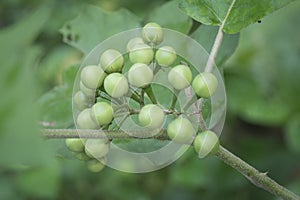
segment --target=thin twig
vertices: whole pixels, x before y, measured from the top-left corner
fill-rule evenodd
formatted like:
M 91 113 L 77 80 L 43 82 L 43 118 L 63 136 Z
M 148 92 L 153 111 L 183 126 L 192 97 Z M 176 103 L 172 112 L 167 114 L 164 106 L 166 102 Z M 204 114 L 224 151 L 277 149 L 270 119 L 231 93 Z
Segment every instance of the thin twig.
M 300 200 L 300 197 L 295 194 L 282 186 L 269 177 L 268 177 L 266 173 L 262 173 L 241 159 L 224 148 L 225 147 L 220 146 L 220 148 L 216 155 L 218 158 L 241 173 L 255 185 L 267 191 L 284 199 L 289 200 Z M 60 138 L 97 138 L 120 139 L 149 139 L 144 131 L 140 130 L 132 130 L 130 135 L 128 134 L 122 131 L 94 130 L 87 130 L 65 129 L 42 129 L 42 136 L 47 139 Z M 159 133 L 151 138 L 162 140 L 170 140 L 164 128 Z M 132 135 L 140 135 L 140 137 L 138 138 L 131 136 Z
M 255 185 L 269 192 L 286 200 L 300 200 L 300 197 L 295 194 L 289 190 L 279 184 L 275 181 L 266 175 L 268 174 L 260 172 L 256 169 L 223 147 L 221 145 L 220 148 L 216 156 L 225 163 L 227 164 L 238 171 L 243 175 Z

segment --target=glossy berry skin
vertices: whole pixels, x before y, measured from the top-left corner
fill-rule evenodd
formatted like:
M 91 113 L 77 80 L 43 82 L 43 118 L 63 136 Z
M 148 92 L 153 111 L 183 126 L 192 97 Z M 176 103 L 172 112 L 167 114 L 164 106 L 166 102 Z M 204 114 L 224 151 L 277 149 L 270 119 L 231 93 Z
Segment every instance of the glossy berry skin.
M 89 104 L 89 101 L 87 97 L 86 98 L 86 94 L 85 96 L 82 91 L 77 91 L 79 92 L 76 92 L 73 98 L 73 102 L 76 109 L 81 110 L 86 109 L 84 108 L 88 108 Z
M 77 127 L 81 129 L 95 129 L 99 128 L 98 124 L 92 119 L 92 115 L 91 115 L 92 110 L 89 108 L 87 109 L 86 109 L 82 111 L 81 111 L 77 117 Z
M 206 157 L 208 155 L 212 155 L 216 154 L 219 149 L 219 141 L 218 136 L 212 131 L 208 130 L 203 132 L 202 132 L 197 135 L 194 140 L 194 146 L 195 150 L 198 154 L 199 157 L 202 158 Z
M 100 60 L 100 65 L 103 69 L 105 72 L 110 73 L 117 72 L 121 72 L 124 64 L 124 59 L 122 55 L 119 51 L 112 49 L 108 49 L 101 55 Z
M 129 53 L 132 49 L 133 49 L 135 45 L 140 44 L 145 44 L 142 38 L 140 37 L 137 37 L 133 38 L 130 40 L 129 41 L 127 44 L 126 48 Z
M 156 53 L 155 57 L 158 64 L 163 67 L 167 67 L 173 64 L 175 61 L 177 57 L 176 52 L 172 47 L 168 46 L 164 46 L 160 48 L 159 48 Z
M 106 75 L 102 68 L 96 65 L 90 65 L 85 67 L 84 67 L 81 72 L 81 80 L 84 85 L 85 86 L 90 89 L 94 90 L 100 87 L 101 86 Z
M 149 105 L 145 105 L 141 110 L 138 116 L 139 121 L 141 125 L 145 127 L 150 129 L 154 129 L 161 128 L 165 120 L 165 115 L 162 109 L 157 105 L 151 104 L 147 104 Z
M 142 32 L 142 37 L 145 42 L 151 44 L 157 45 L 161 43 L 163 39 L 163 31 L 161 27 L 161 26 L 156 23 L 150 22 L 143 27 Z
M 94 160 L 90 160 L 86 162 L 87 169 L 92 172 L 97 173 L 101 171 L 105 168 L 105 165 L 103 163 L 96 159 L 92 159 Z
M 177 90 L 181 90 L 187 87 L 191 84 L 192 78 L 192 73 L 189 67 L 185 65 L 177 65 L 169 71 L 168 76 L 168 80 L 171 85 Z
M 65 140 L 66 145 L 70 151 L 75 152 L 83 152 L 84 150 L 84 144 L 82 140 L 77 138 L 69 138 Z
M 97 102 L 97 103 L 93 105 L 92 109 L 93 113 L 93 116 L 100 126 L 103 125 L 110 124 L 113 119 L 113 109 L 111 105 L 109 103 L 105 102 Z
M 194 79 L 192 85 L 194 91 L 197 95 L 199 97 L 208 98 L 213 95 L 218 85 L 218 81 L 216 77 L 211 73 L 207 72 L 205 72 L 198 74 Z
M 115 98 L 119 98 L 123 96 L 128 93 L 129 88 L 128 83 L 126 78 L 123 74 L 117 73 L 112 73 L 107 76 L 104 81 L 104 88 L 107 93 L 108 94 L 112 97 Z
M 85 143 L 85 152 L 89 157 L 94 158 L 101 158 L 105 156 L 109 151 L 109 149 L 110 145 L 108 140 L 106 139 L 87 139 Z
M 132 49 L 129 54 L 129 58 L 132 63 L 141 63 L 148 64 L 153 60 L 154 54 L 153 49 L 149 46 L 145 44 L 136 44 Z
M 152 82 L 153 78 L 153 72 L 151 68 L 145 64 L 141 63 L 137 63 L 133 65 L 132 66 L 128 72 L 128 80 L 130 84 L 136 87 L 144 87 L 148 85 Z
M 196 133 L 196 132 L 193 126 L 189 120 L 181 116 L 178 117 L 178 118 L 169 123 L 167 130 L 168 135 L 174 142 L 179 143 L 183 143 L 188 144 L 192 143 L 194 137 Z
M 80 86 L 79 84 L 80 89 L 85 96 L 89 99 L 93 99 L 95 96 L 95 94 L 96 90 L 92 89 L 89 88 L 85 86 L 82 82 L 81 80 L 80 82 Z

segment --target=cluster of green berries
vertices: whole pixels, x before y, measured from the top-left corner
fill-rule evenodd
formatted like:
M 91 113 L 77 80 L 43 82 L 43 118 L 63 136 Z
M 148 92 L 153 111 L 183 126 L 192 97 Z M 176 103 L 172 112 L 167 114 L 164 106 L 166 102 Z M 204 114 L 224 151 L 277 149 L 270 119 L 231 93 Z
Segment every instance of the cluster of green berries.
M 118 51 L 114 49 L 109 49 L 103 52 L 99 58 L 99 63 L 83 67 L 80 76 L 80 90 L 76 92 L 73 98 L 74 105 L 79 112 L 76 122 L 78 129 L 107 129 L 112 123 L 114 119 L 114 111 L 111 100 L 126 97 L 130 97 L 131 88 L 144 89 L 150 87 L 155 76 L 154 67 L 150 64 L 154 62 L 162 69 L 170 68 L 167 78 L 170 85 L 177 91 L 183 90 L 191 85 L 198 98 L 207 98 L 211 97 L 217 88 L 218 84 L 217 78 L 211 73 L 206 72 L 200 73 L 193 78 L 192 72 L 189 66 L 184 64 L 174 64 L 178 58 L 177 54 L 174 48 L 170 46 L 163 46 L 156 48 L 163 40 L 164 36 L 163 30 L 157 23 L 147 23 L 142 30 L 142 37 L 137 37 L 128 41 L 126 48 L 128 53 L 128 57 L 132 65 L 129 69 L 126 74 L 123 70 L 125 59 L 123 55 Z M 211 131 L 207 131 L 197 134 L 198 132 L 186 115 L 180 114 L 166 126 L 168 135 L 174 142 L 181 143 L 190 143 L 194 141 L 194 146 L 200 157 L 215 152 L 218 147 L 218 138 L 215 133 Z M 74 152 L 76 157 L 81 160 L 86 160 L 89 170 L 96 172 L 102 170 L 104 165 L 106 155 L 109 151 L 110 141 L 102 139 L 89 139 L 85 140 L 77 139 L 67 139 L 66 143 L 69 149 Z M 166 121 L 166 109 L 162 106 L 153 101 L 152 104 L 143 105 L 138 113 L 138 120 L 141 126 L 151 129 L 161 129 Z M 95 98 L 99 90 L 108 95 L 111 101 L 99 101 Z

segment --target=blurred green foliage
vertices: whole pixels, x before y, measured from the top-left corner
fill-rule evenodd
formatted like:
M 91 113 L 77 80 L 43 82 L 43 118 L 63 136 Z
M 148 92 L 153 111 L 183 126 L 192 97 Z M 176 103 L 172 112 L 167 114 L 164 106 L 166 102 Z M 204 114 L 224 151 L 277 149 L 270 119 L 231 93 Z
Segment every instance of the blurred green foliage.
M 179 11 L 174 2 L 138 0 L 125 1 L 117 0 L 87 1 L 95 6 L 87 6 L 81 1 L 60 1 L 12 0 L 5 0 L 0 3 L 0 44 L 1 48 L 0 87 L 1 94 L 0 109 L 0 199 L 223 199 L 275 199 L 273 196 L 253 186 L 240 174 L 213 157 L 199 161 L 193 149 L 189 149 L 180 159 L 170 166 L 155 172 L 144 174 L 130 174 L 119 172 L 108 168 L 98 174 L 88 172 L 83 162 L 76 160 L 66 148 L 63 140 L 42 140 L 39 136 L 38 125 L 50 128 L 67 128 L 73 126 L 71 103 L 72 90 L 74 78 L 82 58 L 93 46 L 110 35 L 130 28 L 142 26 L 147 21 L 154 20 L 166 27 L 172 28 L 185 33 L 189 33 L 209 51 L 218 29 L 196 23 Z M 294 191 L 300 194 L 300 95 L 300 78 L 300 55 L 300 23 L 300 3 L 296 2 L 267 17 L 263 18 L 261 23 L 254 24 L 242 31 L 237 50 L 234 55 L 224 66 L 224 72 L 228 98 L 228 116 L 221 140 L 224 145 L 254 165 Z M 218 65 L 223 65 L 234 51 L 239 39 L 239 35 L 226 35 L 217 60 Z M 62 42 L 63 37 L 68 44 L 77 48 L 72 48 Z M 89 12 L 80 15 L 86 8 Z M 90 27 L 94 24 L 98 25 L 96 29 Z M 87 32 L 92 28 L 94 33 Z

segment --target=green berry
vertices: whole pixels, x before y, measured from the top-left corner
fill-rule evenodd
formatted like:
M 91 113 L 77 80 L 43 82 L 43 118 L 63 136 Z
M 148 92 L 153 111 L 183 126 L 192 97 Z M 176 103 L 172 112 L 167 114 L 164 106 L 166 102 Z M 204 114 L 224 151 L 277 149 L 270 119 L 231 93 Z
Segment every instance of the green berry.
M 87 156 L 85 152 L 81 152 L 79 153 L 75 153 L 75 157 L 79 160 L 84 161 L 90 160 L 92 159 L 88 156 Z
M 92 109 L 93 113 L 93 115 L 100 126 L 103 125 L 110 124 L 113 118 L 113 109 L 111 105 L 109 103 L 105 102 L 97 102 L 97 103 L 93 105 Z
M 115 98 L 119 98 L 123 96 L 128 93 L 129 88 L 127 80 L 125 76 L 119 73 L 112 73 L 107 76 L 104 81 L 104 88 L 107 93 L 108 94 L 112 97 Z
M 147 43 L 149 43 L 157 45 L 161 43 L 163 39 L 163 31 L 161 27 L 161 26 L 156 23 L 151 22 L 151 23 L 146 24 L 143 28 L 142 33 L 143 40 Z
M 218 136 L 212 131 L 208 130 L 200 133 L 195 137 L 194 144 L 195 151 L 197 152 L 199 157 L 202 158 L 206 157 L 208 155 L 212 155 L 216 154 L 219 149 L 219 141 Z
M 106 139 L 87 139 L 87 141 L 85 143 L 85 152 L 89 157 L 94 158 L 101 158 L 105 156 L 109 151 L 109 146 L 110 148 L 109 141 Z
M 78 117 L 77 118 L 77 124 L 78 128 L 83 129 L 95 129 L 99 128 L 99 127 L 96 122 L 92 119 L 92 115 L 91 114 L 92 110 L 89 108 L 87 109 L 86 109 L 79 113 Z
M 69 138 L 65 140 L 66 145 L 70 151 L 75 152 L 80 152 L 84 151 L 84 144 L 82 140 L 77 138 Z
M 129 58 L 132 63 L 141 63 L 148 64 L 153 60 L 154 54 L 153 49 L 149 46 L 145 44 L 136 44 L 132 49 L 129 54 Z
M 160 48 L 159 48 L 156 53 L 155 57 L 158 64 L 163 67 L 167 67 L 173 64 L 175 61 L 177 57 L 175 50 L 172 47 L 168 46 L 164 46 Z
M 192 78 L 192 73 L 189 67 L 185 65 L 177 65 L 169 71 L 168 78 L 169 83 L 176 89 L 179 90 L 181 90 L 187 87 L 191 84 Z
M 165 115 L 163 111 L 159 106 L 152 104 L 148 104 L 142 108 L 138 116 L 139 121 L 141 125 L 146 127 L 152 129 L 160 128 L 163 124 L 165 119 Z
M 105 164 L 104 164 L 96 159 L 92 159 L 94 160 L 90 160 L 86 162 L 87 169 L 92 172 L 97 173 L 101 171 L 105 168 Z
M 136 38 L 133 38 L 130 40 L 129 41 L 127 44 L 126 48 L 128 52 L 130 52 L 136 44 L 144 44 L 144 43 L 143 39 L 139 37 L 134 37 Z
M 86 108 L 88 108 L 89 104 L 88 101 L 89 103 L 88 97 L 87 99 L 86 95 L 84 95 L 82 91 L 79 91 L 74 95 L 73 100 L 74 106 L 80 110 L 82 110 Z
M 152 69 L 145 64 L 140 63 L 136 63 L 129 69 L 128 74 L 128 80 L 131 85 L 138 87 L 144 87 L 148 85 L 152 82 L 153 78 L 153 73 Z
M 119 72 L 121 72 L 124 63 L 124 59 L 122 55 L 119 51 L 112 49 L 108 49 L 101 55 L 100 60 L 100 64 L 104 71 L 108 73 Z
M 94 90 L 100 87 L 101 86 L 106 75 L 102 68 L 96 65 L 91 65 L 84 67 L 81 72 L 81 80 L 84 85 L 88 88 Z
M 93 99 L 95 96 L 95 94 L 96 90 L 90 89 L 83 84 L 81 80 L 80 82 L 80 86 L 79 84 L 80 89 L 85 96 L 89 99 Z
M 168 135 L 174 142 L 179 143 L 184 143 L 188 144 L 191 143 L 196 132 L 193 126 L 189 120 L 181 116 L 179 116 L 179 117 L 170 123 L 169 124 L 167 130 Z
M 216 77 L 211 73 L 207 72 L 205 72 L 198 74 L 194 79 L 192 85 L 194 92 L 200 97 L 207 98 L 213 95 L 218 85 L 218 81 Z

